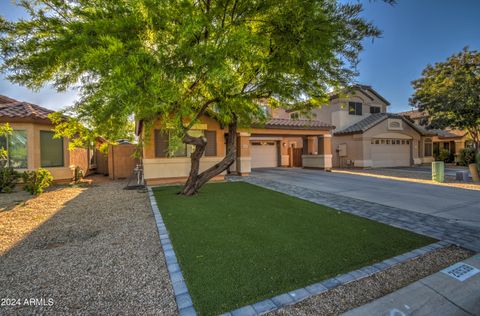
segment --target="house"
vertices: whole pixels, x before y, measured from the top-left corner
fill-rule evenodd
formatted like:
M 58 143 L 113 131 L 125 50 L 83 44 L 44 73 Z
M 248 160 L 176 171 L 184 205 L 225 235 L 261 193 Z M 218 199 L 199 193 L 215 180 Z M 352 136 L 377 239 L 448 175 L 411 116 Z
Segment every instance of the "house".
M 312 111 L 313 116 L 319 120 L 335 126 L 332 139 L 332 146 L 333 158 L 332 163 L 334 167 L 386 167 L 409 166 L 426 162 L 433 160 L 431 150 L 424 144 L 432 134 L 401 115 L 388 113 L 389 102 L 370 86 L 364 85 L 355 85 L 348 89 L 332 93 L 328 104 Z
M 86 149 L 77 149 L 70 151 L 68 149 L 69 140 L 66 138 L 54 138 L 53 126 L 48 116 L 52 111 L 37 105 L 25 102 L 15 100 L 5 96 L 0 96 L 0 124 L 8 123 L 13 130 L 13 134 L 0 138 L 0 145 L 7 149 L 8 157 L 8 164 L 19 171 L 32 170 L 40 168 L 48 169 L 51 173 L 55 181 L 66 181 L 72 179 L 72 174 L 71 165 L 79 166 L 86 174 L 92 167 L 91 163 L 93 155 L 93 151 Z
M 285 167 L 300 166 L 313 168 L 328 169 L 332 167 L 331 136 L 332 125 L 318 120 L 295 120 L 282 118 L 273 113 L 273 117 L 264 124 L 248 129 L 239 129 L 236 140 L 237 156 L 234 164 L 228 172 L 246 176 L 251 172 L 251 168 L 272 167 Z M 169 134 L 161 132 L 162 122 L 157 120 L 149 131 L 145 130 L 143 122 L 137 122 L 136 134 L 144 140 L 143 151 L 143 161 L 144 177 L 147 184 L 157 184 L 183 182 L 188 176 L 190 169 L 190 154 L 194 150 L 193 146 L 183 144 L 172 156 L 167 153 L 170 140 Z M 200 162 L 200 171 L 205 170 L 223 159 L 226 151 L 226 136 L 227 130 L 211 117 L 203 116 L 190 132 L 195 136 L 203 135 L 207 140 L 207 146 L 206 151 Z M 225 172 L 216 178 L 223 179 Z
M 450 155 L 454 158 L 452 162 L 458 162 L 461 150 L 468 145 L 468 132 L 461 130 L 448 128 L 443 130 L 439 129 L 432 129 L 428 131 L 433 135 L 426 139 L 425 142 L 428 151 L 432 153 L 433 156 L 437 156 L 442 148 L 449 151 Z M 417 110 L 408 111 L 399 113 L 398 114 L 408 118 L 410 120 L 419 126 L 428 121 L 428 114 Z

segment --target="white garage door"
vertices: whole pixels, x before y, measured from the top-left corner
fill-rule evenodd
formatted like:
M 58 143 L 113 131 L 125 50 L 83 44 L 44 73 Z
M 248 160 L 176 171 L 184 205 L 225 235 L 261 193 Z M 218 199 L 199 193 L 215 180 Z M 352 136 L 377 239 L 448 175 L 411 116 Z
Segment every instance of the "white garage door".
M 277 145 L 275 141 L 252 141 L 251 144 L 251 168 L 278 167 L 277 158 Z
M 391 167 L 410 166 L 410 144 L 411 140 L 399 139 L 375 139 L 371 145 L 371 153 L 372 163 L 373 167 Z

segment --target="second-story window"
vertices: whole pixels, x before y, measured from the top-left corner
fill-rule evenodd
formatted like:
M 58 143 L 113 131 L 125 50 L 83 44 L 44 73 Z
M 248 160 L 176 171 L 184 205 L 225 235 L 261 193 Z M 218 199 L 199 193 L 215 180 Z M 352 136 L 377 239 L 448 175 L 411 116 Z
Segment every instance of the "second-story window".
M 372 114 L 379 113 L 381 112 L 381 108 L 377 106 L 371 106 L 370 109 L 370 113 Z
M 299 114 L 298 112 L 294 112 L 290 114 L 290 118 L 293 119 L 299 119 Z
M 357 115 L 361 116 L 362 114 L 362 103 L 358 102 L 349 102 L 349 114 L 352 115 Z

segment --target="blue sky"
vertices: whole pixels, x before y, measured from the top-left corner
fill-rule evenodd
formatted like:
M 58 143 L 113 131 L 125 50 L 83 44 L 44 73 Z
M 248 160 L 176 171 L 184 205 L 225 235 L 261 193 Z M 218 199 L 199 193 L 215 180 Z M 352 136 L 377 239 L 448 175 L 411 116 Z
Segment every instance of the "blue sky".
M 383 32 L 382 38 L 365 41 L 365 49 L 361 56 L 361 61 L 358 69 L 360 73 L 358 82 L 371 85 L 391 103 L 390 112 L 409 110 L 408 100 L 413 91 L 410 82 L 420 76 L 422 70 L 427 64 L 445 60 L 449 56 L 467 46 L 473 49 L 480 50 L 480 1 L 476 0 L 399 0 L 395 6 L 388 5 L 379 0 L 361 0 L 365 9 L 362 15 L 380 28 Z M 0 93 L 17 99 L 32 102 L 53 109 L 59 109 L 72 104 L 76 97 L 76 93 L 72 91 L 60 94 L 48 88 L 35 92 L 12 84 L 0 77 Z M 9 19 L 13 19 L 23 16 L 23 11 L 15 7 L 10 0 L 0 0 L 0 12 Z M 356 0 L 344 0 L 350 2 Z

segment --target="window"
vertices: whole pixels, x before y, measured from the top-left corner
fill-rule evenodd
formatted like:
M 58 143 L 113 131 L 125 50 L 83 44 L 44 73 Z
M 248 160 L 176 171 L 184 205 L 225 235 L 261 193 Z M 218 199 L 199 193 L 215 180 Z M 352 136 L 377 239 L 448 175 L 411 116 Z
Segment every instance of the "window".
M 298 119 L 299 119 L 299 113 L 297 112 L 292 113 L 290 114 L 290 118 L 295 120 Z
M 207 142 L 205 153 L 205 156 L 215 156 L 217 155 L 216 144 L 216 131 L 205 131 L 205 135 Z
M 25 130 L 13 130 L 10 135 L 0 137 L 0 147 L 4 148 L 7 152 L 7 157 L 5 164 L 14 168 L 28 168 L 27 143 L 27 134 Z
M 380 113 L 381 109 L 380 107 L 376 106 L 370 106 L 370 112 L 371 114 Z
M 349 114 L 352 115 L 362 115 L 362 103 L 358 102 L 349 102 Z
M 182 141 L 173 152 L 169 152 L 169 147 L 175 140 L 172 133 L 159 130 L 154 130 L 155 155 L 157 157 L 188 157 L 192 154 L 195 149 L 195 145 L 184 144 Z M 197 137 L 203 136 L 204 134 L 202 130 L 191 130 L 188 132 L 190 136 Z M 215 156 L 216 154 L 216 143 L 215 145 Z
M 433 148 L 432 143 L 425 143 L 424 150 L 424 156 L 427 157 L 431 157 L 433 153 Z
M 54 138 L 54 132 L 48 131 L 40 131 L 40 141 L 41 163 L 41 167 L 64 167 L 64 149 L 63 138 Z

